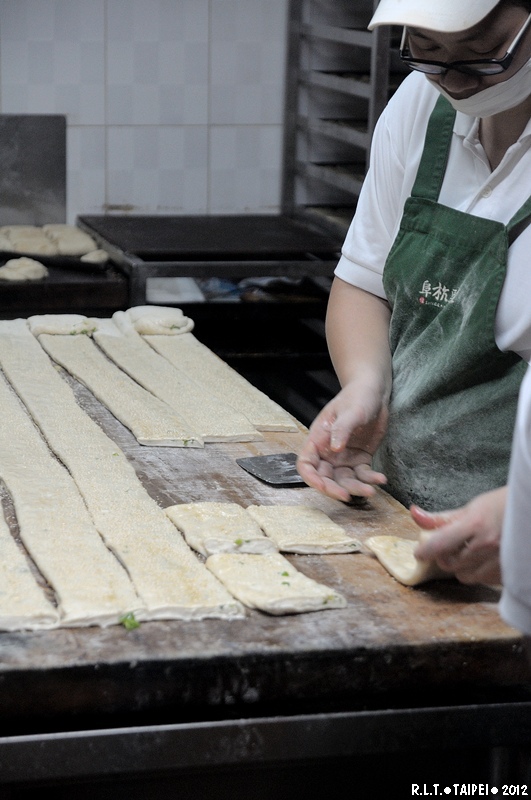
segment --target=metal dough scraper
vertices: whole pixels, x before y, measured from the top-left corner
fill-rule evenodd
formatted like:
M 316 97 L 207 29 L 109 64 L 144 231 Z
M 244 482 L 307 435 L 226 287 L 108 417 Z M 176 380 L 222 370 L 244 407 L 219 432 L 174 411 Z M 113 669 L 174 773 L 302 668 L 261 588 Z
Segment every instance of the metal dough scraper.
M 297 455 L 294 453 L 281 453 L 269 455 L 258 456 L 236 459 L 236 463 L 255 477 L 269 484 L 298 486 L 306 485 L 296 470 L 296 465 Z

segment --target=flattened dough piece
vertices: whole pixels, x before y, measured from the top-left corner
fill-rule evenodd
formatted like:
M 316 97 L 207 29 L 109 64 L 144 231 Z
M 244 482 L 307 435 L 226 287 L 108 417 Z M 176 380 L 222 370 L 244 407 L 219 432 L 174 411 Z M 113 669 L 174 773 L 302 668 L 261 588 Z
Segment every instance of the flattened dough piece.
M 80 259 L 83 263 L 103 264 L 109 261 L 110 256 L 105 250 L 98 248 L 82 255 Z
M 45 238 L 30 237 L 26 239 L 21 238 L 11 242 L 11 250 L 16 253 L 26 254 L 32 256 L 52 256 L 57 254 L 57 250 L 53 243 Z
M 48 269 L 40 262 L 27 257 L 22 257 L 8 260 L 0 269 L 0 280 L 15 281 L 38 280 L 48 276 Z
M 24 555 L 17 545 L 2 514 L 0 512 L 0 630 L 8 631 L 48 629 L 58 626 L 59 620 L 59 612 L 47 598 L 35 579 Z
M 42 315 L 35 315 L 28 318 L 27 323 L 32 334 L 37 337 L 44 333 L 52 335 L 67 335 L 90 334 L 95 330 L 96 326 L 95 321 L 83 315 L 77 314 L 46 314 Z
M 68 469 L 85 501 L 95 525 L 109 548 L 125 566 L 137 591 L 146 608 L 144 619 L 200 619 L 208 617 L 237 617 L 242 615 L 243 609 L 195 556 L 163 511 L 144 489 L 133 468 L 119 448 L 77 404 L 72 390 L 60 375 L 23 320 L 0 321 L 0 365 L 40 428 L 51 449 Z
M 167 516 L 182 533 L 190 546 L 195 550 L 205 556 L 223 552 L 263 553 L 277 551 L 276 545 L 264 535 L 258 524 L 246 513 L 245 509 L 235 503 L 221 502 L 198 502 L 171 506 L 165 509 Z
M 0 475 L 12 496 L 22 540 L 33 560 L 56 593 L 61 625 L 76 626 L 97 624 L 104 625 L 116 623 L 125 615 L 138 612 L 142 605 L 123 567 L 106 547 L 92 521 L 74 482 L 66 469 L 54 458 L 34 425 L 2 377 L 0 381 L 0 412 L 2 419 L 0 430 Z M 38 381 L 28 365 L 31 375 Z
M 2 225 L 0 228 L 0 233 L 3 236 L 9 236 L 14 233 L 15 234 L 20 234 L 22 233 L 31 235 L 40 236 L 42 232 L 42 228 L 38 225 L 28 225 L 23 224 L 19 225 Z
M 279 505 L 263 506 L 251 505 L 246 509 L 248 514 L 258 523 L 267 536 L 273 540 L 281 552 L 288 552 L 302 554 L 322 554 L 355 552 L 360 550 L 361 546 L 359 541 L 347 535 L 342 527 L 333 521 L 321 510 L 313 507 L 293 505 Z
M 54 244 L 59 254 L 67 256 L 81 256 L 97 249 L 97 244 L 89 234 L 74 225 L 64 224 L 45 224 L 42 230 L 47 239 Z
M 24 253 L 31 255 L 56 255 L 58 251 L 56 245 L 47 238 L 42 228 L 35 226 L 13 225 L 15 226 L 6 226 L 3 231 L 10 244 L 10 248 L 13 252 Z
M 265 394 L 251 384 L 202 343 L 191 332 L 180 336 L 174 337 L 151 335 L 144 337 L 146 342 L 177 369 L 184 372 L 202 386 L 204 391 L 211 393 L 243 414 L 260 431 L 275 431 L 294 432 L 299 429 L 292 416 Z
M 39 226 L 28 224 L 13 224 L 0 227 L 0 233 L 8 237 L 19 238 L 22 236 L 28 236 L 41 237 L 43 234 L 43 230 L 41 226 Z
M 190 425 L 165 403 L 143 388 L 104 356 L 95 343 L 86 335 L 69 336 L 61 335 L 41 334 L 38 338 L 40 343 L 49 355 L 89 389 L 104 406 L 132 432 L 140 444 L 147 445 L 185 447 L 203 447 L 203 441 L 192 429 Z
M 140 334 L 180 335 L 192 330 L 194 326 L 194 321 L 184 315 L 181 309 L 173 307 L 155 306 L 146 305 L 133 307 L 124 312 L 132 323 L 135 330 Z
M 205 442 L 236 441 L 255 441 L 263 438 L 246 417 L 212 395 L 205 392 L 203 387 L 184 373 L 177 370 L 161 356 L 152 350 L 139 334 L 131 328 L 128 334 L 123 334 L 111 320 L 100 320 L 94 338 L 103 351 L 122 369 L 141 385 L 175 410 L 178 415 L 183 417 Z
M 238 600 L 250 608 L 255 608 L 273 615 L 300 613 L 346 607 L 346 599 L 334 590 L 313 580 L 297 570 L 288 560 L 278 553 L 261 554 L 219 553 L 209 557 L 206 562 L 207 566 Z
M 422 562 L 417 560 L 414 555 L 414 551 L 418 545 L 418 542 L 391 535 L 382 535 L 368 538 L 364 544 L 371 550 L 386 570 L 397 580 L 404 585 L 413 586 L 436 579 L 445 579 L 454 578 L 453 574 L 441 570 L 435 562 Z M 421 534 L 420 541 L 428 537 Z

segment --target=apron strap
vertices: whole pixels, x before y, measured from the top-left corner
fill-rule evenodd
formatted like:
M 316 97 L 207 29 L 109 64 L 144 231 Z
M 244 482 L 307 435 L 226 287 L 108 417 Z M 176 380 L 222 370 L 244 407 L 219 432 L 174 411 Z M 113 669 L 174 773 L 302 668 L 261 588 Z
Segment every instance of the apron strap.
M 507 226 L 508 236 L 508 241 L 509 247 L 516 239 L 531 223 L 531 198 L 529 198 L 510 220 Z
M 439 195 L 446 169 L 452 136 L 453 126 L 456 113 L 446 98 L 440 95 L 430 116 L 425 137 L 424 148 L 411 195 L 438 202 Z M 531 196 L 516 213 L 509 222 L 507 227 L 509 247 L 531 223 Z
M 414 185 L 411 194 L 415 197 L 420 197 L 437 202 L 445 174 L 451 141 L 454 121 L 456 113 L 446 98 L 441 95 L 438 99 L 429 120 L 426 132 L 424 148 Z

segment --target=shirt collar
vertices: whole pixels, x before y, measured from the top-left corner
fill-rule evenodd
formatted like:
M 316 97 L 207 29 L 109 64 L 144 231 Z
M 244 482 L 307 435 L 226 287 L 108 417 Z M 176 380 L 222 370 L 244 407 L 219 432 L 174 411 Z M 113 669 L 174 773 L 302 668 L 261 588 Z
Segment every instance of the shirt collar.
M 479 137 L 479 118 L 475 118 L 461 112 L 456 112 L 456 116 L 454 121 L 453 132 L 458 136 L 465 140 L 472 141 L 477 141 Z M 522 142 L 531 136 L 531 118 L 517 141 Z

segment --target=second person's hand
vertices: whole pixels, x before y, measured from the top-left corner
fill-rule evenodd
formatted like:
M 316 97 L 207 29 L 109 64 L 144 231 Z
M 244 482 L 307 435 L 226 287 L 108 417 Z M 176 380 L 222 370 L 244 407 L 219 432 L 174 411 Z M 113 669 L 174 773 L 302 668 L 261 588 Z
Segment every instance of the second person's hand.
M 498 585 L 501 579 L 499 552 L 506 497 L 506 486 L 477 496 L 461 508 L 449 511 L 430 513 L 414 505 L 410 510 L 412 517 L 422 529 L 437 531 L 426 542 L 417 548 L 415 555 L 420 560 L 435 560 L 442 569 L 452 572 L 462 583 L 469 584 L 483 583 L 489 585 Z

